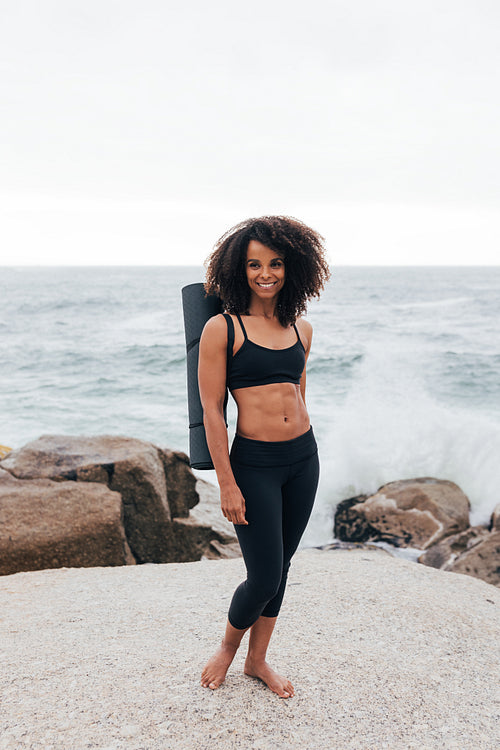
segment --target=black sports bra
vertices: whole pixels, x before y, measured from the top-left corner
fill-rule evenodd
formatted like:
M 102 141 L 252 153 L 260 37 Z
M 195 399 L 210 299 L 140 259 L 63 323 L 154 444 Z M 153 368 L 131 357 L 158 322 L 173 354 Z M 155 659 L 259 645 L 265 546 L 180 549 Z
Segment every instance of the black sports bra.
M 290 347 L 283 349 L 271 349 L 255 343 L 249 340 L 239 313 L 237 317 L 244 335 L 244 342 L 236 354 L 232 355 L 234 340 L 234 326 L 231 316 L 225 312 L 228 329 L 228 341 L 227 384 L 230 391 L 240 388 L 287 382 L 299 384 L 305 365 L 305 350 L 295 325 L 293 326 L 297 336 L 297 341 Z

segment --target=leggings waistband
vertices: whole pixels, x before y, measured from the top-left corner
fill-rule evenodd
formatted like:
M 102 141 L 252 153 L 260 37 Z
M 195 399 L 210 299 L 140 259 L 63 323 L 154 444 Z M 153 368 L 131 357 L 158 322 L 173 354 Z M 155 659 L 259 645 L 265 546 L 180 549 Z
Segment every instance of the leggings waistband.
M 246 438 L 236 434 L 233 441 L 230 454 L 231 460 L 240 464 L 265 468 L 270 467 L 291 465 L 314 455 L 317 451 L 317 446 L 312 427 L 311 426 L 307 432 L 293 439 L 284 441 L 263 441 Z

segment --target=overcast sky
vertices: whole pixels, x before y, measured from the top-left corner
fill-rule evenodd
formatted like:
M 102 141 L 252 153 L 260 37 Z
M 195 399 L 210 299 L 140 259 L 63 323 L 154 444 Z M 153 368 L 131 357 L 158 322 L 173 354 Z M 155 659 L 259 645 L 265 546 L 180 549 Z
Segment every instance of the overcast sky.
M 496 264 L 500 262 L 500 96 L 500 3 L 496 0 L 353 0 L 265 1 L 195 0 L 185 3 L 157 0 L 0 0 L 0 264 L 200 264 L 226 228 L 250 216 L 281 213 L 299 217 L 325 235 L 332 264 Z

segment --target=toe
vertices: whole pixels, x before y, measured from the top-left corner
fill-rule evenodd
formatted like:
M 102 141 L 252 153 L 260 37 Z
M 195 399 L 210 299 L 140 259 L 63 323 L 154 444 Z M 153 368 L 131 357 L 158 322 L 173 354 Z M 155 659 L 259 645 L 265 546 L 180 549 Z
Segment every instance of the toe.
M 282 691 L 282 697 L 292 697 L 294 694 L 293 686 L 289 683 L 288 683 L 283 686 Z

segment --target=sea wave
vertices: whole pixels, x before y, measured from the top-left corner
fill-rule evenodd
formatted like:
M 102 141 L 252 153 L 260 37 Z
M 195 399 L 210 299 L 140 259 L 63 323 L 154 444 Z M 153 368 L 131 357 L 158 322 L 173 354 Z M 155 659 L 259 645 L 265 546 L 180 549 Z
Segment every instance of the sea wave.
M 330 426 L 323 430 L 320 439 L 322 462 L 322 482 L 317 504 L 306 537 L 310 544 L 325 543 L 331 539 L 333 510 L 340 500 L 360 494 L 370 494 L 389 481 L 425 476 L 454 481 L 469 497 L 471 504 L 471 524 L 486 524 L 498 500 L 500 440 L 500 423 L 480 413 L 451 404 L 446 405 L 430 391 L 422 370 L 428 351 L 399 348 L 384 339 L 384 346 L 377 340 L 368 345 L 343 403 L 331 407 Z

